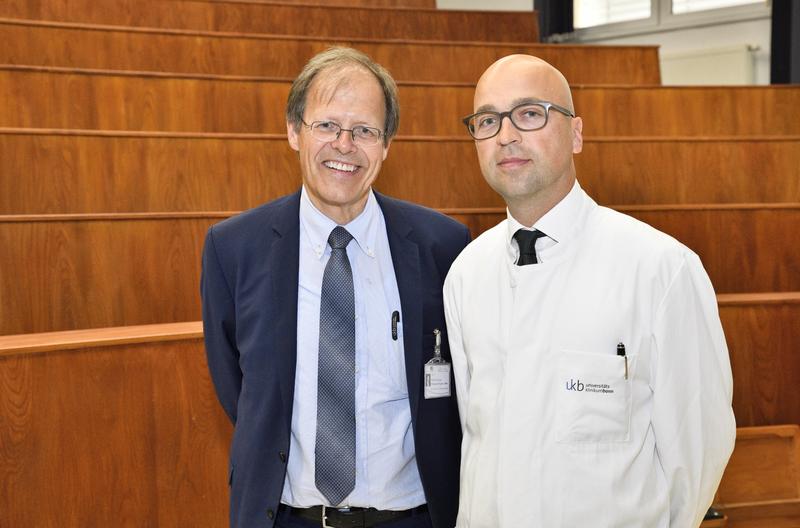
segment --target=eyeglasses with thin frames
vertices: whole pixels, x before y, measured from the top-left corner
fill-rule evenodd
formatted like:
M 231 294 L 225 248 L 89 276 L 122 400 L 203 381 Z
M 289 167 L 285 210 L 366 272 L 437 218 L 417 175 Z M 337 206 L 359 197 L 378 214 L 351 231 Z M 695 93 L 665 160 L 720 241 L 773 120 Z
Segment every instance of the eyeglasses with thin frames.
M 302 120 L 302 124 L 310 129 L 312 137 L 323 142 L 331 142 L 337 140 L 340 136 L 342 132 L 350 132 L 354 144 L 365 147 L 373 146 L 378 143 L 383 135 L 383 132 L 377 128 L 360 125 L 356 126 L 351 129 L 344 128 L 336 122 L 330 121 L 315 121 L 309 124 Z
M 503 118 L 508 117 L 514 127 L 521 131 L 533 131 L 538 130 L 546 126 L 549 118 L 550 108 L 571 118 L 577 117 L 571 110 L 553 103 L 544 101 L 522 103 L 505 112 L 483 111 L 467 116 L 462 120 L 471 136 L 477 140 L 484 140 L 494 137 L 500 132 Z

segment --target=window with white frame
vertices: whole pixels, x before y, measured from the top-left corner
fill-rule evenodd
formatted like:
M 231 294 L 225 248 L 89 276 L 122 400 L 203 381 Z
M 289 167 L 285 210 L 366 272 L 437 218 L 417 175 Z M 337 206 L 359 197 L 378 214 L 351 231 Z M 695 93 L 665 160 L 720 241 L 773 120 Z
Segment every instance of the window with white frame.
M 679 14 L 716 9 L 751 4 L 765 4 L 765 0 L 671 0 L 671 12 L 674 14 Z
M 635 20 L 648 19 L 651 15 L 651 0 L 574 0 L 573 7 L 574 24 L 575 28 L 583 28 Z
M 706 22 L 712 18 L 733 20 L 761 16 L 769 13 L 770 0 L 573 0 L 574 26 L 581 35 L 603 34 L 614 35 L 632 34 L 644 30 L 650 31 L 695 25 Z

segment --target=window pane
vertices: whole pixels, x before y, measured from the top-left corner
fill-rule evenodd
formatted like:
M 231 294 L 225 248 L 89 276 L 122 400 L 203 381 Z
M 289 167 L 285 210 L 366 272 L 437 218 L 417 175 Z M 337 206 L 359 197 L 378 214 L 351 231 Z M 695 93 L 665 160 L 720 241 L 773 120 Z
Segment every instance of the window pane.
M 672 0 L 672 14 L 679 14 L 721 8 L 749 4 L 764 4 L 766 0 Z
M 646 19 L 651 16 L 651 0 L 574 0 L 574 27 L 579 28 L 588 27 L 633 20 Z

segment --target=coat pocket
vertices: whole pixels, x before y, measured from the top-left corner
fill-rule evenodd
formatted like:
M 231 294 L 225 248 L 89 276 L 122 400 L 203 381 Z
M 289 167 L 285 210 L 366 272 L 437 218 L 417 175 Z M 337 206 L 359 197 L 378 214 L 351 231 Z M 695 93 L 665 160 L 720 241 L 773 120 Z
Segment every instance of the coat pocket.
M 629 434 L 631 414 L 631 385 L 635 364 L 635 356 L 624 357 L 608 354 L 577 351 L 560 351 L 559 356 L 557 374 L 557 403 L 556 440 L 561 443 L 584 443 L 625 442 L 629 440 Z

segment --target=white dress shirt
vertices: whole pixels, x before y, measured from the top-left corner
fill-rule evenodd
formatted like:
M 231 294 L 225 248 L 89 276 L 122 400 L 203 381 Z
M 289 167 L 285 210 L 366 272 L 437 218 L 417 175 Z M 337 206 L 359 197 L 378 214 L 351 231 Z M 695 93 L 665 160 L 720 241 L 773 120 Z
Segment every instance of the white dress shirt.
M 474 240 L 455 261 L 445 282 L 444 302 L 463 430 L 459 528 L 686 528 L 698 525 L 711 502 L 734 444 L 735 424 L 731 407 L 732 387 L 731 368 L 712 286 L 696 254 L 674 239 L 630 217 L 599 206 L 576 184 L 568 195 L 533 226 L 549 236 L 536 246 L 540 264 L 515 266 L 518 250 L 512 236 L 520 225 L 510 217 Z M 625 344 L 626 358 L 617 355 L 617 343 Z
M 354 489 L 344 502 L 348 506 L 372 507 L 384 510 L 404 510 L 426 503 L 416 462 L 406 378 L 401 318 L 396 341 L 391 337 L 391 318 L 393 311 L 400 311 L 400 298 L 390 251 L 384 216 L 371 191 L 364 212 L 344 226 L 354 238 L 346 248 L 353 273 L 356 317 L 355 341 L 356 386 L 356 481 Z M 331 252 L 326 239 L 337 224 L 312 205 L 303 187 L 300 205 L 300 241 L 296 372 L 289 457 L 282 502 L 295 507 L 326 505 L 326 500 L 315 486 L 315 458 L 320 299 L 323 273 Z

